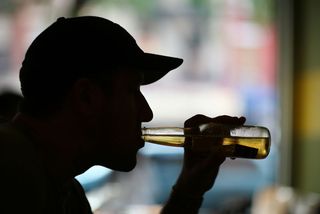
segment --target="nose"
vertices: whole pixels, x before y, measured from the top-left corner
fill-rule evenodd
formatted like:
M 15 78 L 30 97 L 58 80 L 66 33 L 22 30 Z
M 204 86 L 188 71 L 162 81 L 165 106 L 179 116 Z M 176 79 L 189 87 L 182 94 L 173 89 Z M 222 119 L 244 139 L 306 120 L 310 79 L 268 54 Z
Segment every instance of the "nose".
M 153 117 L 153 113 L 152 110 L 149 105 L 147 101 L 141 92 L 140 91 L 141 96 L 140 109 L 140 116 L 141 122 L 147 122 L 151 121 Z

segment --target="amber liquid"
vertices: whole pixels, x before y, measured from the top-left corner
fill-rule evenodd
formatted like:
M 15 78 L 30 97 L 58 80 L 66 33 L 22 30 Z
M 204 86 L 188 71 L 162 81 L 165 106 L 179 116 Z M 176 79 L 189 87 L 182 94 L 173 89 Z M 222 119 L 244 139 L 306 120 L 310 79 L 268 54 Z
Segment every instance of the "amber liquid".
M 243 158 L 262 159 L 267 157 L 269 153 L 270 145 L 270 138 L 262 137 L 259 138 L 255 137 L 223 137 L 219 142 L 218 146 L 223 146 L 223 150 L 225 151 L 226 156 L 230 157 L 239 158 Z M 162 145 L 180 147 L 184 147 L 185 141 L 185 136 L 181 135 L 144 135 L 143 138 L 146 142 L 148 142 Z M 196 136 L 189 136 L 192 138 L 197 138 L 197 144 L 201 144 L 201 136 L 194 135 Z M 209 141 L 207 140 L 211 138 L 207 136 L 203 136 L 204 141 Z M 217 142 L 217 138 L 211 137 L 212 141 Z

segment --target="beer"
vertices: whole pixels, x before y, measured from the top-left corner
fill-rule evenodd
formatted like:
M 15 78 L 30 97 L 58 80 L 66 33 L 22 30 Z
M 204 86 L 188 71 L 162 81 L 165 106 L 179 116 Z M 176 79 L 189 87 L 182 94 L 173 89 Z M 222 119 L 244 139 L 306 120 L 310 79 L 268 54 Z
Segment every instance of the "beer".
M 161 145 L 179 147 L 183 147 L 190 144 L 192 149 L 203 150 L 207 150 L 213 146 L 222 146 L 222 149 L 227 157 L 236 158 L 241 158 L 262 159 L 268 156 L 270 148 L 270 134 L 268 129 L 264 127 L 252 126 L 241 126 L 237 127 L 233 126 L 227 126 L 220 124 L 205 124 L 207 125 L 199 128 L 200 129 L 188 128 L 167 127 L 149 128 L 142 128 L 142 138 L 147 142 Z

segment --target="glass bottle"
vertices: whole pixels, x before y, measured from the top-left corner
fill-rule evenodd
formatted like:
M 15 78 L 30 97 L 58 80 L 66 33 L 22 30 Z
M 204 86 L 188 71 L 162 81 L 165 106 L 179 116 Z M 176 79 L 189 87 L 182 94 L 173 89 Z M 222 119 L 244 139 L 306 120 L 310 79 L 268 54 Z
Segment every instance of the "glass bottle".
M 271 139 L 269 130 L 265 127 L 259 126 L 252 126 L 246 125 L 238 126 L 221 124 L 209 123 L 193 128 L 169 127 L 164 127 L 142 128 L 142 137 L 145 142 L 158 144 L 168 146 L 183 147 L 190 144 L 192 149 L 203 150 L 207 150 L 212 146 L 222 146 L 224 152 L 227 157 L 236 158 L 262 159 L 268 156 L 270 149 Z

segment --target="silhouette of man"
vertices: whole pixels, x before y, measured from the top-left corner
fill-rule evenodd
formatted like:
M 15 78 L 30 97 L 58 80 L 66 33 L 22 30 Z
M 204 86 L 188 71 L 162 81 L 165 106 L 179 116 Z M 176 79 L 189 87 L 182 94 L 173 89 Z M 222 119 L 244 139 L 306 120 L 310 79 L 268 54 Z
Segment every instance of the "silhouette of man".
M 23 99 L 18 112 L 13 120 L 0 126 L 1 164 L 1 180 L 2 188 L 1 213 L 92 213 L 82 187 L 74 178 L 94 165 L 101 165 L 114 170 L 129 171 L 135 168 L 137 151 L 145 145 L 141 137 L 141 123 L 149 121 L 153 118 L 152 111 L 140 90 L 140 86 L 150 84 L 158 80 L 171 70 L 176 68 L 182 63 L 182 59 L 143 52 L 129 33 L 119 25 L 103 18 L 87 16 L 86 17 L 60 18 L 37 37 L 27 50 L 20 72 L 20 80 Z M 198 213 L 204 193 L 212 187 L 220 165 L 226 158 L 218 148 L 199 154 L 186 146 L 183 169 L 167 202 L 162 209 L 162 213 Z M 224 123 L 243 124 L 244 118 L 223 116 L 211 118 L 201 115 L 196 115 L 185 122 L 185 126 L 194 126 L 201 123 L 214 121 Z

